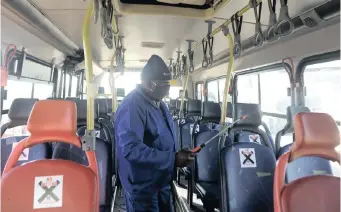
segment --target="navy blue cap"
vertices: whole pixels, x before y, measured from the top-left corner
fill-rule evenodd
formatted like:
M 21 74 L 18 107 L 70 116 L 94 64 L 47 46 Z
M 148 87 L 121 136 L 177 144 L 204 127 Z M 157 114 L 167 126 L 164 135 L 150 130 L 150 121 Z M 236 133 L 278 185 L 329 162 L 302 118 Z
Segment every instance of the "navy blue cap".
M 143 69 L 141 73 L 141 79 L 142 81 L 157 80 L 171 80 L 171 74 L 167 66 L 163 60 L 162 59 L 162 58 L 156 55 L 152 55 Z

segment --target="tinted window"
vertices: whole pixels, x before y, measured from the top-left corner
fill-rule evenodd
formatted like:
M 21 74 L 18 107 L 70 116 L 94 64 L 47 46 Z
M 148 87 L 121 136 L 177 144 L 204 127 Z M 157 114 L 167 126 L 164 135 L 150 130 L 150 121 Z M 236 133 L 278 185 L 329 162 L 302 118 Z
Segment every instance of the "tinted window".
M 8 80 L 7 83 L 7 85 L 5 89 L 7 90 L 7 99 L 3 101 L 3 110 L 9 109 L 14 99 L 19 98 L 31 98 L 32 92 L 32 83 L 30 82 L 14 80 Z
M 34 98 L 37 98 L 41 100 L 44 99 L 48 99 L 46 98 L 52 97 L 53 88 L 53 84 L 39 83 L 35 83 L 34 86 Z
M 291 105 L 291 98 L 287 94 L 287 90 L 289 86 L 290 88 L 290 83 L 288 75 L 284 69 L 277 69 L 277 70 L 259 73 L 260 78 L 261 96 L 261 108 L 263 112 L 275 113 L 280 114 L 286 114 L 286 108 Z
M 208 101 L 219 102 L 218 95 L 218 81 L 216 80 L 212 81 L 211 81 L 207 83 L 207 97 Z
M 335 119 L 340 121 L 341 115 L 341 100 L 340 96 L 341 86 L 341 61 L 339 60 L 329 62 L 316 64 L 307 66 L 304 71 L 304 82 L 306 89 L 305 104 L 311 111 L 318 112 L 324 112 L 330 114 Z
M 259 100 L 258 83 L 258 74 L 250 74 L 248 75 L 242 75 L 238 76 L 237 81 L 237 102 L 242 103 L 250 103 L 259 104 Z

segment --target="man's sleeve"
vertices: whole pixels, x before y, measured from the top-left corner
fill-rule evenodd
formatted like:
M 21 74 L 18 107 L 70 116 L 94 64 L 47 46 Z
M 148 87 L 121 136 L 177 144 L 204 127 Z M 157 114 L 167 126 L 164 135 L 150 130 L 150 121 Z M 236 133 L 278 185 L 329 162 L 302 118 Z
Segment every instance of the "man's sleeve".
M 160 151 L 156 149 L 149 147 L 143 143 L 144 134 L 146 121 L 144 111 L 139 107 L 135 105 L 126 105 L 125 107 L 121 108 L 119 114 L 117 114 L 117 121 L 115 124 L 115 130 L 117 141 L 118 149 L 127 160 L 135 164 L 148 165 L 153 168 L 157 170 L 173 170 L 174 166 L 175 155 L 174 152 L 168 151 Z

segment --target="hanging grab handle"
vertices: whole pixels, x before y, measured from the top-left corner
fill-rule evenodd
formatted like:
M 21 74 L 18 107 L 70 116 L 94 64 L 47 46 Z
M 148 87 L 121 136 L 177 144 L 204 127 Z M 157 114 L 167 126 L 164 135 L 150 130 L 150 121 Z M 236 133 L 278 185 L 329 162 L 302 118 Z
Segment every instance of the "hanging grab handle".
M 281 0 L 281 7 L 279 16 L 278 21 L 275 28 L 275 33 L 280 37 L 286 36 L 291 34 L 293 31 L 295 27 L 293 22 L 289 15 L 287 3 L 287 0 Z
M 231 22 L 234 35 L 234 55 L 235 57 L 239 57 L 240 56 L 242 52 L 241 39 L 241 35 L 240 35 L 242 27 L 243 16 L 238 17 L 238 13 L 235 14 L 235 15 L 231 17 Z
M 208 34 L 207 40 L 209 49 L 209 55 L 208 64 L 211 65 L 213 64 L 213 49 L 214 37 L 210 37 Z
M 254 9 L 255 19 L 256 19 L 255 30 L 255 35 L 254 46 L 258 47 L 263 45 L 264 41 L 264 36 L 261 27 L 261 18 L 262 6 L 262 2 L 261 2 L 257 5 L 257 0 L 250 0 L 250 7 Z M 257 12 L 257 7 L 258 5 L 258 10 Z
M 278 37 L 275 30 L 277 22 L 276 7 L 276 0 L 268 0 L 268 2 L 270 14 L 268 27 L 266 31 L 266 37 L 267 41 L 271 42 L 277 40 L 278 38 Z
M 208 42 L 204 39 L 202 40 L 203 52 L 203 57 L 202 66 L 203 68 L 207 68 L 209 63 L 207 55 L 207 50 Z

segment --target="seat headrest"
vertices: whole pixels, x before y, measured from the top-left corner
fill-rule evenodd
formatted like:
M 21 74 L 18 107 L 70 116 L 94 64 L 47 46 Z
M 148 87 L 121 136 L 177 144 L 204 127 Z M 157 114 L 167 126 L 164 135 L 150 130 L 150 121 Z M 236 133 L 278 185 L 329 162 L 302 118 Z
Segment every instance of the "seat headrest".
M 175 110 L 176 108 L 176 100 L 171 99 L 169 103 L 169 110 Z
M 336 161 L 340 161 L 339 155 L 334 148 L 340 145 L 340 133 L 337 126 L 335 121 L 330 115 L 323 113 L 318 113 L 300 112 L 295 117 L 294 123 L 295 141 L 291 149 L 291 155 L 293 159 L 304 156 L 318 156 L 326 158 L 330 160 Z
M 246 116 L 246 118 L 242 120 L 235 124 L 237 126 L 250 126 L 259 127 L 262 123 L 262 116 L 260 108 L 258 104 L 237 103 L 236 103 L 235 105 L 234 112 L 234 120 L 236 120 L 243 116 Z
M 187 105 L 187 114 L 185 115 L 190 116 L 201 116 L 201 108 L 202 104 L 201 100 L 188 100 Z
M 9 119 L 13 122 L 26 122 L 22 124 L 26 124 L 31 112 L 34 105 L 38 100 L 38 99 L 19 98 L 13 101 L 9 110 L 8 115 Z
M 291 106 L 287 107 L 287 123 L 285 127 L 285 131 L 288 132 L 293 132 L 293 126 L 295 115 L 301 112 L 310 112 L 310 109 L 306 107 L 302 106 Z
M 32 137 L 47 136 L 45 135 L 52 136 L 63 137 L 74 136 L 76 135 L 77 125 L 77 112 L 75 103 L 71 101 L 49 100 L 41 100 L 36 103 L 33 108 L 30 116 L 27 123 L 27 128 L 30 133 Z
M 219 104 L 220 103 L 211 102 L 207 101 L 209 102 L 203 102 L 202 107 L 202 114 L 201 112 L 202 120 L 203 120 L 215 122 L 219 122 L 221 117 L 221 108 Z
M 229 118 L 233 118 L 233 107 L 231 102 L 227 102 L 227 110 L 226 117 Z
M 98 106 L 98 111 L 99 115 L 107 115 L 108 111 L 108 107 L 107 103 L 108 104 L 106 99 L 96 99 L 95 101 L 97 102 Z
M 80 100 L 78 99 L 73 101 L 76 103 L 77 113 L 77 122 L 81 122 L 86 121 L 87 117 L 87 100 Z M 97 120 L 98 118 L 98 104 L 95 100 L 94 105 L 94 119 Z

